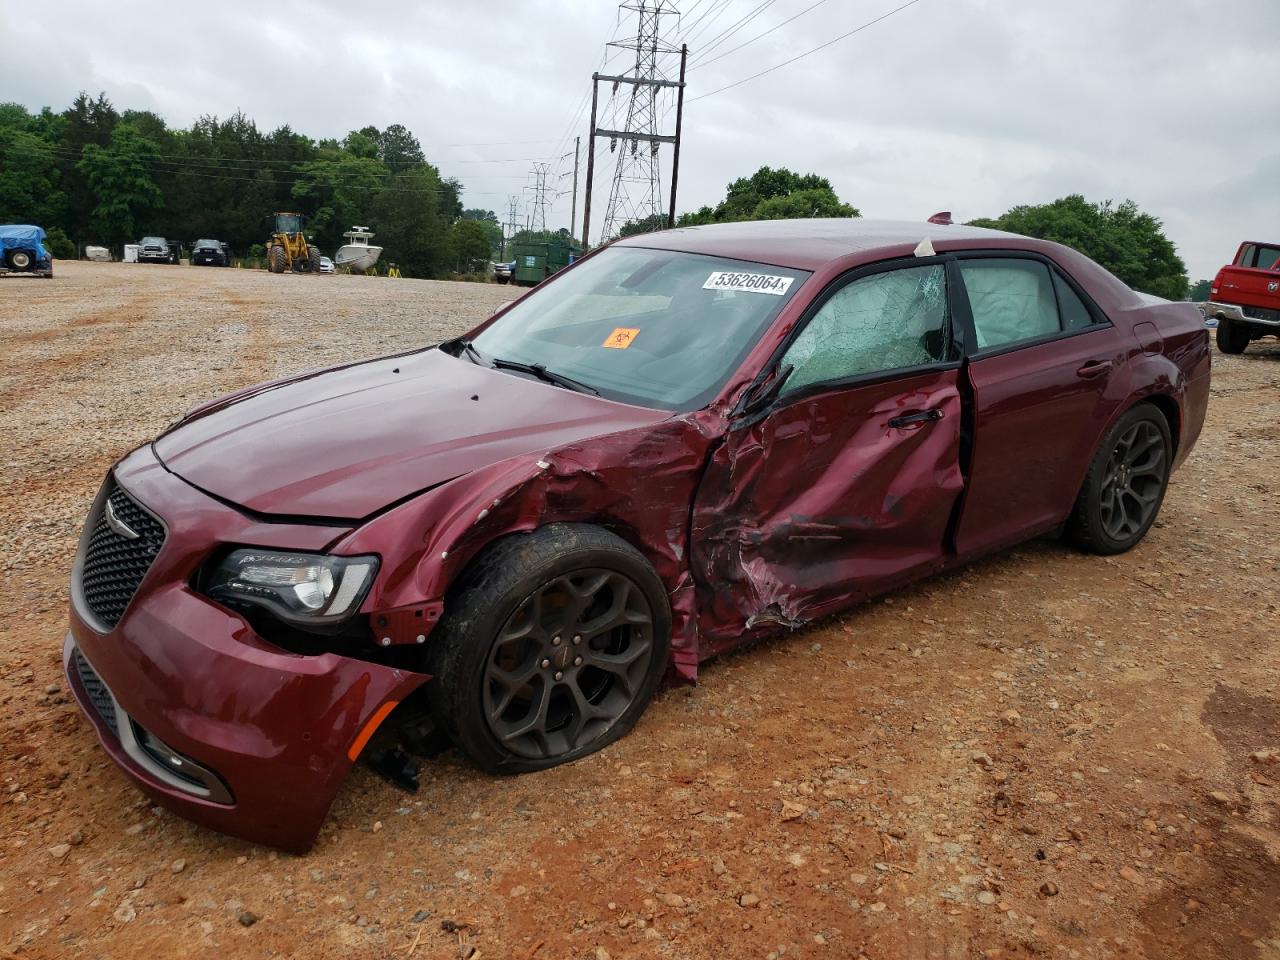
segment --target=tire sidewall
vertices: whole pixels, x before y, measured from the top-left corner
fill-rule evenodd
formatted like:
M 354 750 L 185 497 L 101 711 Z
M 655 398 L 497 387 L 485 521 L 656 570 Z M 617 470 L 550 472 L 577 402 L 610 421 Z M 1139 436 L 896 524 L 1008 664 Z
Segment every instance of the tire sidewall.
M 1140 543 L 1159 515 L 1167 491 L 1172 465 L 1173 449 L 1172 438 L 1167 421 L 1159 409 L 1152 404 L 1143 402 L 1127 411 L 1110 430 L 1099 447 L 1087 476 L 1082 505 L 1087 514 L 1085 519 L 1095 546 L 1101 553 L 1110 554 L 1125 552 Z M 1121 436 L 1137 423 L 1145 420 L 1155 424 L 1164 442 L 1165 454 L 1165 472 L 1156 504 L 1149 517 L 1136 534 L 1122 541 L 1111 537 L 1106 531 L 1101 519 L 1101 497 L 1107 464 Z
M 538 559 L 513 577 L 503 566 L 501 556 L 485 571 L 490 577 L 488 590 L 479 583 L 458 593 L 452 614 L 447 613 L 432 639 L 434 656 L 428 657 L 428 672 L 436 671 L 428 688 L 435 721 L 446 729 L 457 744 L 480 768 L 497 773 L 518 773 L 544 769 L 584 757 L 619 739 L 633 728 L 661 682 L 669 657 L 671 629 L 670 609 L 664 586 L 644 557 L 620 539 L 618 548 L 584 547 L 554 555 L 549 545 L 542 545 Z M 488 726 L 483 707 L 483 678 L 497 633 L 528 596 L 548 581 L 582 569 L 611 569 L 627 575 L 644 594 L 652 610 L 652 658 L 646 676 L 631 704 L 605 734 L 563 755 L 545 759 L 521 758 L 502 747 Z M 495 580 L 502 597 L 493 603 Z M 549 526 L 527 536 L 537 536 Z
M 1234 355 L 1243 353 L 1251 341 L 1251 337 L 1247 328 L 1221 317 L 1215 336 L 1219 351 L 1225 354 Z

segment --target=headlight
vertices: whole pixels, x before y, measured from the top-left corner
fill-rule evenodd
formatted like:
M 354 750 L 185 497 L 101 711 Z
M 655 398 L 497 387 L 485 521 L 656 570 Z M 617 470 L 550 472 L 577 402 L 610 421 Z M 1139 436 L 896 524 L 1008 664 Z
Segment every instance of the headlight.
M 347 619 L 359 608 L 378 569 L 378 558 L 374 556 L 342 557 L 238 548 L 219 563 L 206 582 L 205 591 L 212 598 L 260 605 L 285 620 L 301 624 L 331 624 Z

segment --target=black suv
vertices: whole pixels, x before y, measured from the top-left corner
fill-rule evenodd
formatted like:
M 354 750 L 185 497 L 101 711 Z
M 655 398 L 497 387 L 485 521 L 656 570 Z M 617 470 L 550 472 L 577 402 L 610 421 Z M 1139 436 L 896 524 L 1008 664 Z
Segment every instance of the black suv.
M 219 241 L 208 239 L 199 239 L 192 249 L 191 258 L 192 265 L 228 266 L 230 262 L 229 250 L 226 245 Z

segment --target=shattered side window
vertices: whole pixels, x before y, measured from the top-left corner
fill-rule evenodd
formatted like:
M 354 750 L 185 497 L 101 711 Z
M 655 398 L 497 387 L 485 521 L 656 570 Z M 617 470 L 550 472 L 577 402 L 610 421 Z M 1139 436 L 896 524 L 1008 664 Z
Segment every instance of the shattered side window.
M 836 381 L 860 375 L 923 365 L 946 359 L 949 339 L 945 267 L 936 265 L 894 270 L 853 281 L 833 294 L 806 325 L 781 361 L 794 368 L 783 391 L 789 393 L 815 383 Z

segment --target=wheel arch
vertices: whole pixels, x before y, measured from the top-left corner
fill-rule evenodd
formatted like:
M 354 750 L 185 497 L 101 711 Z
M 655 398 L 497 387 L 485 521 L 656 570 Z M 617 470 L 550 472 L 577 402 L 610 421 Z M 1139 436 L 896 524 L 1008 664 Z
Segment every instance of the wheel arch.
M 443 483 L 365 523 L 329 547 L 340 554 L 377 553 L 385 564 L 361 611 L 393 616 L 402 611 L 420 626 L 420 612 L 433 607 L 438 615 L 449 593 L 489 546 L 505 538 L 529 533 L 552 523 L 590 524 L 609 531 L 637 550 L 655 571 L 666 592 L 672 619 L 671 659 L 680 675 L 695 680 L 700 653 L 693 583 L 689 570 L 688 543 L 690 510 L 705 454 L 705 437 L 678 419 L 597 440 L 587 446 L 562 449 L 539 458 L 522 456 L 491 465 Z
M 1176 461 L 1179 452 L 1182 422 L 1182 411 L 1176 399 L 1168 393 L 1152 393 L 1142 398 L 1137 400 L 1121 411 L 1118 416 L 1122 416 L 1142 403 L 1148 403 L 1157 408 L 1164 417 L 1169 430 L 1172 448 L 1170 452 L 1171 463 Z

